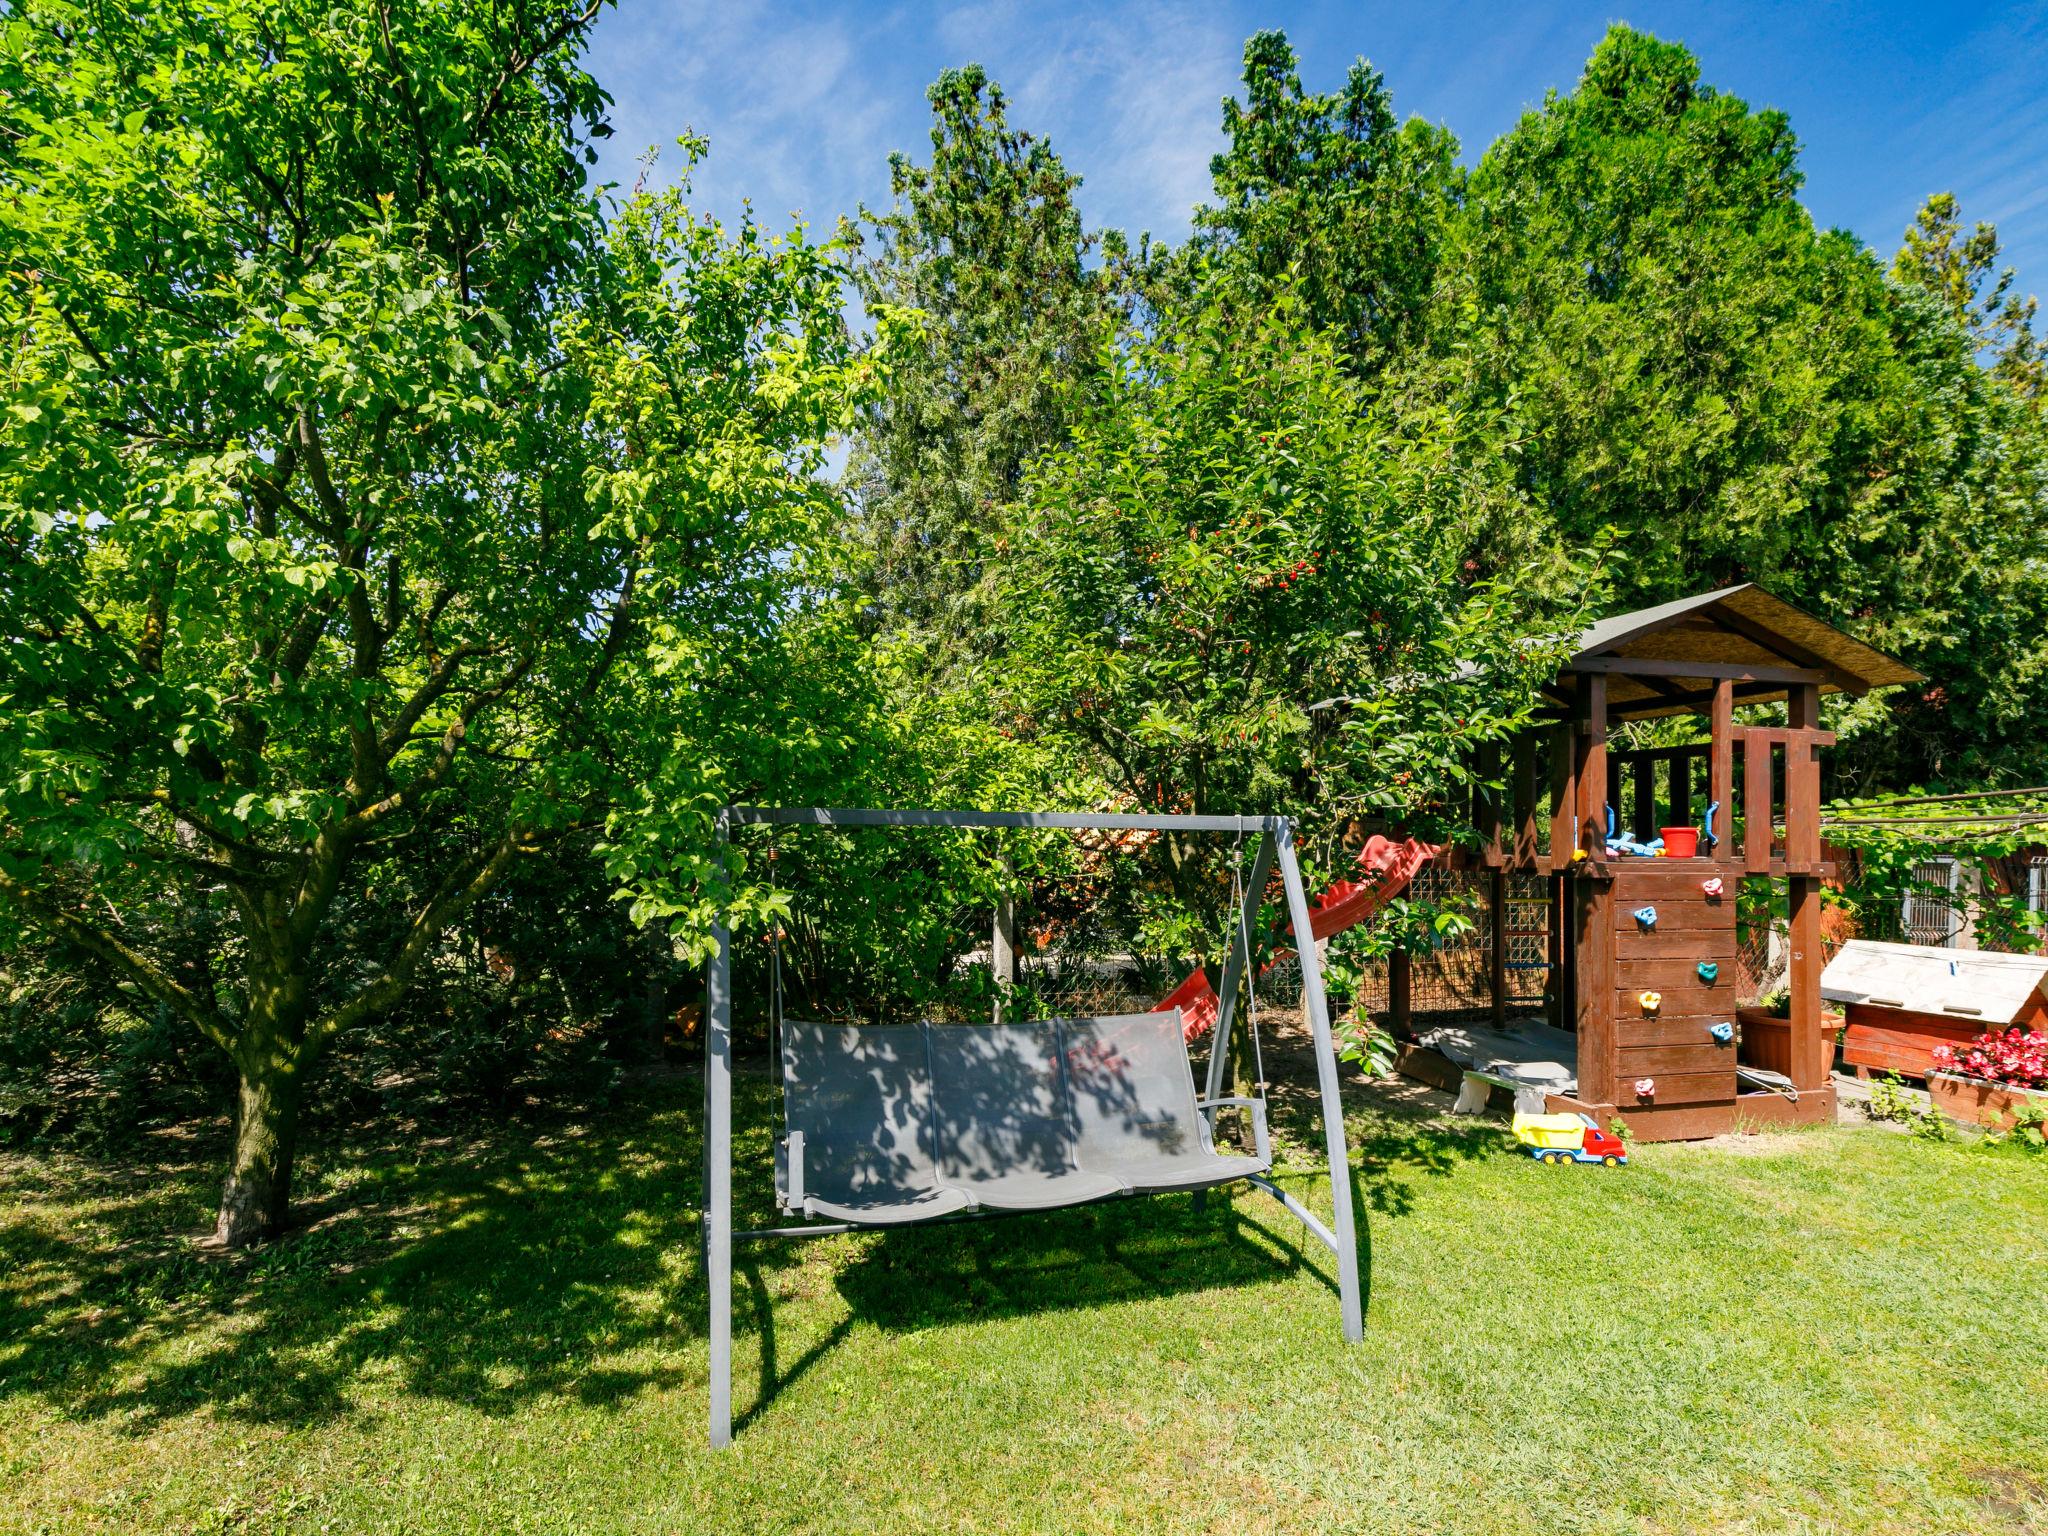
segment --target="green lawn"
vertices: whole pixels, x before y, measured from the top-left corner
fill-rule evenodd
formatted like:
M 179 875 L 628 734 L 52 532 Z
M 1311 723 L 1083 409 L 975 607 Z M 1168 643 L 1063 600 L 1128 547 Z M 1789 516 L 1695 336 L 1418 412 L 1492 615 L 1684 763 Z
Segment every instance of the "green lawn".
M 254 1260 L 209 1260 L 175 1237 L 208 1219 L 215 1147 L 165 1140 L 148 1167 L 16 1155 L 0 1161 L 0 1531 L 827 1531 L 2048 1531 L 2048 1314 L 2042 1307 L 2048 1164 L 1856 1127 L 1714 1145 L 1644 1148 L 1630 1170 L 1544 1169 L 1508 1149 L 1501 1126 L 1437 1121 L 1360 1085 L 1352 1125 L 1370 1249 L 1367 1340 L 1343 1347 L 1326 1258 L 1266 1196 L 1129 1202 L 1039 1218 L 746 1250 L 736 1284 L 736 1448 L 706 1451 L 704 1311 L 694 1234 L 697 1081 L 676 1077 L 600 1123 L 513 1130 L 455 1144 L 318 1146 L 304 1160 L 307 1230 Z M 760 1077 L 742 1082 L 749 1217 L 765 1216 L 768 1093 Z M 1310 1138 L 1298 1091 L 1280 1117 L 1295 1147 Z M 1319 1207 L 1328 1193 L 1304 1170 L 1293 1187 Z

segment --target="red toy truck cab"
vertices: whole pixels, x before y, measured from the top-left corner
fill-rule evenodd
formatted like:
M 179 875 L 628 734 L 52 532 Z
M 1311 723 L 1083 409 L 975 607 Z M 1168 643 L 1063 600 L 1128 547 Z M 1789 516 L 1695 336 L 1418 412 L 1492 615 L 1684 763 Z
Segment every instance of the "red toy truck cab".
M 1594 1124 L 1585 1129 L 1580 1160 L 1597 1160 L 1604 1161 L 1611 1157 L 1624 1162 L 1627 1156 L 1626 1146 L 1619 1138 Z

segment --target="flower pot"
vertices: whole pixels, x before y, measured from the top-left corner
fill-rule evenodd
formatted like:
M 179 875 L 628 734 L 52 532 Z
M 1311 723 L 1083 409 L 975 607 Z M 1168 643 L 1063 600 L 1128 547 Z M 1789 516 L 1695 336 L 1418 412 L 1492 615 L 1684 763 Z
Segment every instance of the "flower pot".
M 2048 1090 L 2035 1090 L 1947 1073 L 1934 1072 L 1925 1079 L 1932 1103 L 1945 1114 L 1959 1122 L 1981 1125 L 1994 1130 L 2007 1129 L 2019 1107 L 2031 1104 L 2048 1107 Z
M 1691 858 L 1697 855 L 1699 834 L 1697 828 L 1688 827 L 1669 827 L 1661 829 L 1665 855 L 1671 858 Z

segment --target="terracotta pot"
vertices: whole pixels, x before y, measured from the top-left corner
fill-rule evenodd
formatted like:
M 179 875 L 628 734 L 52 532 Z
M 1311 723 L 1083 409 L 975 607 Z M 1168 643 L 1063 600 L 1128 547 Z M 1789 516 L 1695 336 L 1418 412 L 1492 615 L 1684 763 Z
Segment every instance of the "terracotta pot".
M 1982 1125 L 1995 1130 L 2008 1129 L 2016 1111 L 2026 1104 L 2048 1107 L 2048 1090 L 2032 1090 L 1954 1074 L 1936 1072 L 1926 1077 L 1927 1086 L 1933 1105 L 1958 1122 Z

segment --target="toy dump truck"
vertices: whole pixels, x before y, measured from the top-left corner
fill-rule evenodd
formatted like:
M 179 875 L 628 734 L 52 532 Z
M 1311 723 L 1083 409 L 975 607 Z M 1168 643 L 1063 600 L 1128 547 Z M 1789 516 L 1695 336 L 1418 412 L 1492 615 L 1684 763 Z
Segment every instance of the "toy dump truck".
M 1512 1123 L 1513 1133 L 1537 1160 L 1558 1165 L 1568 1162 L 1590 1163 L 1613 1167 L 1627 1164 L 1627 1149 L 1619 1138 L 1601 1129 L 1591 1117 L 1579 1113 L 1541 1114 L 1516 1114 Z

